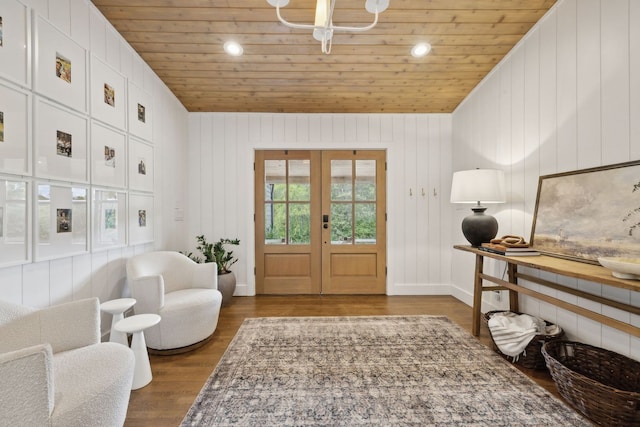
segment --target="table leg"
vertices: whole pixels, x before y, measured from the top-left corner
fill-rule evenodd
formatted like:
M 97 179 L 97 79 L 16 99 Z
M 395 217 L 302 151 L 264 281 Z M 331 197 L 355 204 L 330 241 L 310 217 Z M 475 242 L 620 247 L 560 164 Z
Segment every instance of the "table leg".
M 509 295 L 510 311 L 515 312 L 519 312 L 519 303 L 518 292 L 509 289 Z M 516 275 L 517 271 L 517 264 L 508 263 L 508 272 L 509 282 L 513 284 L 517 284 L 517 279 Z
M 129 347 L 129 345 L 126 333 L 118 331 L 114 327 L 116 323 L 124 318 L 124 313 L 114 314 L 113 313 L 109 341 L 119 343 Z
M 145 340 L 143 331 L 133 332 L 131 346 L 135 356 L 135 366 L 132 387 L 132 391 L 143 387 L 150 383 L 152 379 L 152 374 Z
M 472 320 L 472 334 L 477 337 L 480 333 L 480 322 L 482 303 L 482 296 L 483 292 L 482 287 L 482 279 L 480 276 L 483 272 L 483 263 L 484 257 L 481 255 L 476 255 L 476 259 L 474 277 L 474 292 L 473 297 Z

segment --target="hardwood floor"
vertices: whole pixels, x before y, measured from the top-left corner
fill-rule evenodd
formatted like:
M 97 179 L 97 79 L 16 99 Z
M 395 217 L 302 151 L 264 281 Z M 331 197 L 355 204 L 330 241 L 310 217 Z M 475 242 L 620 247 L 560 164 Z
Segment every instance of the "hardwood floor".
M 178 426 L 245 318 L 264 317 L 391 315 L 445 315 L 466 330 L 471 331 L 471 307 L 450 296 L 306 296 L 273 296 L 235 297 L 231 305 L 222 308 L 217 329 L 211 340 L 202 347 L 187 354 L 167 356 L 150 355 L 153 377 L 152 383 L 143 388 L 132 392 L 125 426 Z M 558 396 L 555 386 L 547 373 L 520 369 L 556 396 Z M 480 341 L 490 347 L 491 341 L 486 325 L 482 325 Z

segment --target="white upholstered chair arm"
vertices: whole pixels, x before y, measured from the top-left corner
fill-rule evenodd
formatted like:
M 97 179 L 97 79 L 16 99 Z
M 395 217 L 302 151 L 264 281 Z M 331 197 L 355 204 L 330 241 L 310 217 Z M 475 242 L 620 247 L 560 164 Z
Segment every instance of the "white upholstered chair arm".
M 52 350 L 48 344 L 41 344 L 14 351 L 0 354 L 0 424 L 9 426 L 40 426 L 49 425 L 49 419 L 54 407 L 53 371 Z
M 4 325 L 0 326 L 0 353 L 40 344 L 50 343 L 53 353 L 79 348 L 100 342 L 100 319 L 99 302 L 97 298 L 88 298 L 45 308 L 35 311 Z
M 218 289 L 218 284 L 217 265 L 214 261 L 210 263 L 197 264 L 193 266 L 192 288 L 199 288 Z
M 152 275 L 148 276 L 144 276 L 129 280 L 129 286 L 132 298 L 136 299 L 136 305 L 134 306 L 134 310 L 137 314 L 144 313 L 158 313 L 160 309 L 164 306 L 164 297 L 165 291 L 164 280 L 161 275 Z

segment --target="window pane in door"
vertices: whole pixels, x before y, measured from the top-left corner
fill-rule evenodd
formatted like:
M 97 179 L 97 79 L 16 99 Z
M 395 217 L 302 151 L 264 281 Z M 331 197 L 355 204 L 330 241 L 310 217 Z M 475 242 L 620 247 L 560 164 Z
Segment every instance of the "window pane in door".
M 355 200 L 360 201 L 376 201 L 376 160 L 356 160 L 355 195 Z
M 376 244 L 376 203 L 357 203 L 355 206 L 355 238 L 357 244 Z
M 284 201 L 286 198 L 286 160 L 265 160 L 265 201 L 271 200 L 280 201 Z
M 286 241 L 286 204 L 282 203 L 265 203 L 265 219 L 264 223 L 265 229 L 265 244 L 284 244 Z
M 311 227 L 310 212 L 310 203 L 291 203 L 289 206 L 289 244 L 309 244 L 310 242 Z
M 348 200 L 352 200 L 352 160 L 331 160 L 331 200 L 337 201 Z
M 331 203 L 331 240 L 333 244 L 346 243 L 351 243 L 353 234 L 352 231 L 352 203 Z
M 311 188 L 310 183 L 310 160 L 289 160 L 289 173 L 288 177 L 289 191 L 289 201 L 309 201 Z

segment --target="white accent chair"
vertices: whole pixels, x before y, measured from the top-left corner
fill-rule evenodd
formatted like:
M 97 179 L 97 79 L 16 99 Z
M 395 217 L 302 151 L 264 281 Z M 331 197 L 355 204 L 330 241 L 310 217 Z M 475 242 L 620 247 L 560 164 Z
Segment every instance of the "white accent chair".
M 152 353 L 177 354 L 195 349 L 207 342 L 216 329 L 223 296 L 217 288 L 218 279 L 216 263 L 199 264 L 179 252 L 165 251 L 156 251 L 135 256 L 129 259 L 126 266 L 128 283 L 131 295 L 137 302 L 134 308 L 135 314 L 151 313 L 160 315 L 162 320 L 157 325 L 145 330 L 146 344 Z
M 133 352 L 128 347 L 115 343 L 100 343 L 100 313 L 98 298 L 90 298 L 38 310 L 0 300 L 0 426 L 63 426 L 68 427 L 83 426 L 122 426 L 125 420 L 130 396 L 135 362 Z

